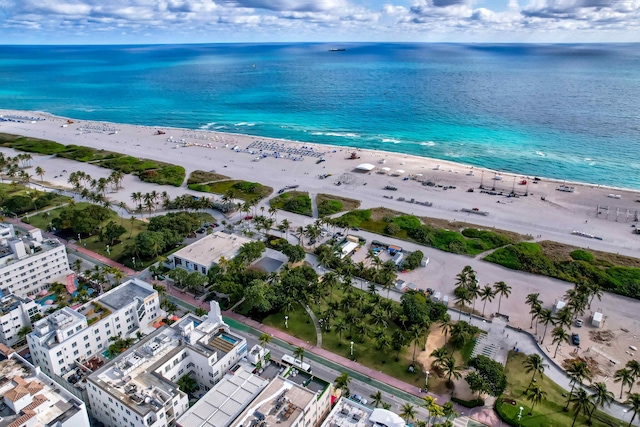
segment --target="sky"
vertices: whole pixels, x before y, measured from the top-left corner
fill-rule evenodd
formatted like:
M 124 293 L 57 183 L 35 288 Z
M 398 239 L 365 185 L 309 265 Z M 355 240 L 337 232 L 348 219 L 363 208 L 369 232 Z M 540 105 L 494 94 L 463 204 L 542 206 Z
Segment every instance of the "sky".
M 525 42 L 538 43 L 613 42 L 640 42 L 640 0 L 0 0 L 0 44 L 116 44 L 282 42 L 475 42 L 502 43 Z

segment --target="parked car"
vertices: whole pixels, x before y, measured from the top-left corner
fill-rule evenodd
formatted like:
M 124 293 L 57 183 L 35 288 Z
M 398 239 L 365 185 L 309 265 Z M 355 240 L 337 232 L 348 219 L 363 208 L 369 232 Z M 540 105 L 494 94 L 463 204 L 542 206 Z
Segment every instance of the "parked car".
M 571 341 L 573 345 L 579 346 L 580 344 L 580 339 L 579 334 L 575 333 L 574 332 L 571 336 Z
M 352 400 L 353 400 L 364 405 L 366 405 L 368 401 L 367 400 L 367 399 L 357 394 L 352 396 Z
M 244 219 L 245 220 L 252 220 L 253 218 L 253 216 L 247 215 L 249 216 L 245 216 Z
M 576 319 L 575 324 L 576 327 L 582 327 L 583 325 L 583 320 L 581 319 Z

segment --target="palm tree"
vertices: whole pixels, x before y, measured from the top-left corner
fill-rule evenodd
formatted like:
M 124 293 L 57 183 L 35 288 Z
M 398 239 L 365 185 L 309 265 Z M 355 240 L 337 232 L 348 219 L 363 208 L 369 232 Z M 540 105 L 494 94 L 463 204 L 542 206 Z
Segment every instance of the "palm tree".
M 405 420 L 408 425 L 409 420 L 414 420 L 416 415 L 415 407 L 409 403 L 405 403 L 402 407 L 400 412 L 398 415 L 405 419 Z
M 605 404 L 608 408 L 615 399 L 614 394 L 608 390 L 605 383 L 601 382 L 596 382 L 598 383 L 593 384 L 594 393 L 590 397 L 594 404 L 593 410 L 589 413 L 589 419 L 588 424 L 590 424 L 593 413 L 597 407 L 604 408 Z
M 371 404 L 372 403 L 374 407 L 378 408 L 382 403 L 383 396 L 382 395 L 381 391 L 378 390 L 376 393 L 370 395 L 370 397 L 372 400 Z
M 439 322 L 441 329 L 442 333 L 443 331 L 445 335 L 445 346 L 447 343 L 447 334 L 450 333 L 453 327 L 453 322 L 451 322 L 450 316 L 449 314 L 445 314 L 445 316 Z
M 339 333 L 339 345 L 342 345 L 342 332 L 343 332 L 348 329 L 348 327 L 346 323 L 344 318 L 340 318 L 336 323 L 334 326 L 334 330 Z
M 540 294 L 538 293 L 530 293 L 532 294 L 528 294 L 526 298 L 525 303 L 530 306 L 530 314 L 532 314 L 531 323 L 530 329 L 531 328 L 533 328 L 533 322 L 535 318 L 534 313 L 535 312 L 534 307 L 540 307 L 542 303 L 542 302 L 539 298 Z
M 399 354 L 403 347 L 405 347 L 408 343 L 408 338 L 406 334 L 402 330 L 398 329 L 392 334 L 391 341 L 392 347 L 397 351 L 395 361 L 399 361 Z
M 23 326 L 23 327 L 19 329 L 17 334 L 19 339 L 19 340 L 23 340 L 28 334 L 32 332 L 32 328 L 28 326 Z
M 567 367 L 566 373 L 570 380 L 572 385 L 569 398 L 564 409 L 566 413 L 568 409 L 571 399 L 576 384 L 581 384 L 586 379 L 590 380 L 591 376 L 590 368 L 588 366 L 584 361 L 573 360 L 568 368 Z
M 462 377 L 461 368 L 455 365 L 455 359 L 451 357 L 444 360 L 442 367 L 444 373 L 447 377 L 448 384 L 451 384 L 451 379 L 452 377 L 457 380 Z
M 294 358 L 299 359 L 302 365 L 304 358 L 305 351 L 304 348 L 300 347 L 298 347 L 294 350 L 293 354 Z
M 540 355 L 536 354 L 532 354 L 526 357 L 528 358 L 524 361 L 525 373 L 533 373 L 529 384 L 527 388 L 528 390 L 535 380 L 535 377 L 537 373 L 543 374 L 545 369 L 548 365 L 544 363 L 544 361 Z
M 432 365 L 439 368 L 443 367 L 446 360 L 450 358 L 450 357 L 445 348 L 446 347 L 440 347 L 440 348 L 433 350 L 430 356 L 434 358 Z
M 458 414 L 455 410 L 454 406 L 452 402 L 445 402 L 443 406 L 442 405 L 443 411 L 443 415 L 446 417 L 447 421 L 451 418 L 456 417 Z
M 532 323 L 534 319 L 535 321 L 536 319 L 536 326 L 535 333 L 536 337 L 538 333 L 538 328 L 539 322 L 537 321 L 543 309 L 541 305 L 533 305 L 530 310 L 530 314 L 532 315 Z M 533 327 L 533 324 L 530 326 Z
M 559 347 L 563 342 L 568 342 L 569 338 L 569 335 L 565 329 L 564 330 L 561 326 L 557 326 L 559 327 L 554 328 L 551 334 L 553 339 L 552 344 L 557 344 L 556 347 L 554 354 L 554 358 L 556 357 Z
M 540 344 L 542 345 L 546 336 L 547 328 L 549 324 L 553 323 L 554 319 L 552 311 L 549 309 L 541 309 L 539 316 L 538 314 L 538 319 L 541 323 L 545 325 L 545 327 Z
M 454 288 L 454 300 L 455 304 L 461 306 L 459 313 L 459 320 L 461 319 L 461 315 L 464 310 L 465 306 L 467 302 L 471 302 L 470 294 L 468 288 L 461 286 Z
M 76 258 L 72 264 L 71 268 L 77 275 L 82 269 L 82 259 L 78 258 Z
M 420 324 L 412 324 L 409 330 L 409 335 L 414 346 L 413 351 L 412 364 L 415 364 L 415 358 L 417 346 L 424 331 Z
M 621 387 L 620 400 L 622 397 L 625 386 L 629 386 L 629 394 L 631 391 L 631 389 L 635 381 L 632 372 L 628 369 L 624 368 L 616 371 L 614 377 L 614 382 L 621 382 Z
M 262 333 L 259 338 L 259 342 L 261 346 L 262 347 L 266 350 L 266 345 L 270 343 L 273 337 L 272 336 L 272 335 L 266 333 Z
M 43 177 L 45 173 L 45 171 L 39 166 L 35 168 L 35 173 L 41 178 L 41 182 L 43 182 Z
M 588 415 L 592 410 L 595 405 L 592 403 L 586 390 L 582 388 L 579 388 L 570 394 L 569 401 L 573 403 L 572 409 L 575 415 L 573 420 L 572 427 L 574 426 L 578 416 L 582 413 Z
M 640 379 L 640 363 L 636 360 L 630 360 L 625 364 L 626 368 L 630 371 L 634 379 L 634 381 L 638 380 L 639 377 Z
M 633 393 L 628 396 L 627 400 L 623 401 L 625 402 L 623 403 L 631 406 L 631 411 L 633 411 L 633 415 L 631 420 L 630 421 L 628 426 L 631 427 L 633 422 L 634 421 L 636 416 L 640 410 L 640 393 Z
M 528 414 L 531 415 L 536 404 L 540 403 L 541 401 L 546 399 L 547 393 L 541 389 L 541 386 L 537 385 L 527 390 L 527 400 L 531 401 L 532 405 Z
M 495 282 L 494 287 L 496 295 L 499 295 L 499 302 L 498 313 L 500 313 L 501 305 L 501 300 L 503 296 L 508 299 L 508 298 L 511 293 L 511 287 L 501 280 L 500 282 Z
M 495 296 L 494 290 L 491 286 L 487 284 L 485 287 L 480 290 L 479 295 L 479 296 L 484 303 L 483 306 L 482 316 L 484 317 L 485 315 L 486 302 L 492 302 Z
M 345 396 L 346 397 L 350 396 L 349 386 L 351 379 L 348 374 L 347 372 L 342 372 L 334 381 L 334 387 L 337 389 L 341 390 Z

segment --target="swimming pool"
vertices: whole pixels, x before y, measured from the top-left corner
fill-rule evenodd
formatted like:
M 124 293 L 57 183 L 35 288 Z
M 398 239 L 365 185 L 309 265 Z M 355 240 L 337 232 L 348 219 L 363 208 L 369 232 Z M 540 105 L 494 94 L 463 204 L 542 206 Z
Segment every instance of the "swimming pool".
M 239 341 L 238 340 L 231 337 L 225 334 L 221 334 L 220 337 L 224 340 L 231 344 L 235 344 Z
M 56 301 L 56 294 L 50 294 L 52 295 L 48 295 L 41 299 L 36 301 L 41 305 L 49 305 L 50 305 Z M 52 301 L 52 303 L 48 304 L 47 303 L 47 301 Z

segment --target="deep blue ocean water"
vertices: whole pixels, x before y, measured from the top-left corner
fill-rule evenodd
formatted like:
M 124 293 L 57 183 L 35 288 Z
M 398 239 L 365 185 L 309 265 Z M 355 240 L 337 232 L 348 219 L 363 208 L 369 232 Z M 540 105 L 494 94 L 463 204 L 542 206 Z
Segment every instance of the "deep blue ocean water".
M 229 45 L 100 46 L 0 46 L 0 107 L 14 109 L 39 110 L 76 118 L 146 125 L 211 129 L 304 141 L 371 148 L 451 160 L 498 170 L 600 184 L 640 189 L 640 45 L 468 45 L 446 44 L 233 44 Z M 345 52 L 329 52 L 332 47 L 346 48 Z

